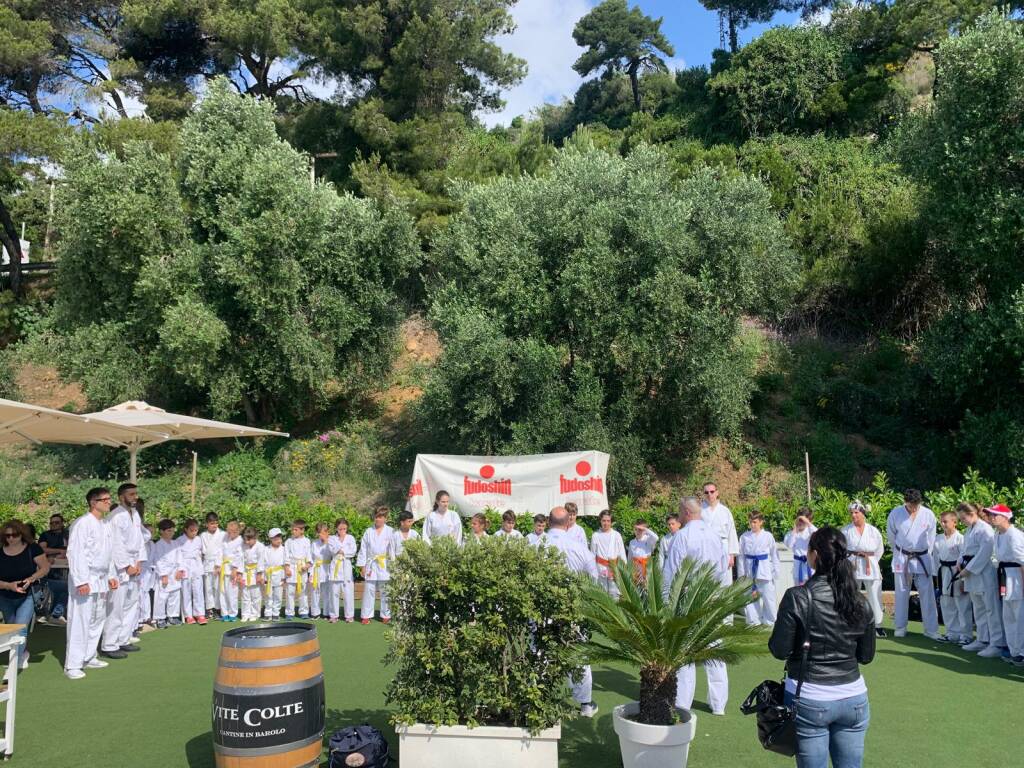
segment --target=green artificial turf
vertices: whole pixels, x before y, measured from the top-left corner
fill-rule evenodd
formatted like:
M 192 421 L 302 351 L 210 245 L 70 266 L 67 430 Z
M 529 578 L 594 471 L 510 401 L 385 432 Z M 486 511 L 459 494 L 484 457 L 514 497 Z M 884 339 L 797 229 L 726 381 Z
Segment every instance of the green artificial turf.
M 79 766 L 117 768 L 144 766 L 206 768 L 214 765 L 210 728 L 212 688 L 221 633 L 235 625 L 215 622 L 205 627 L 181 626 L 144 634 L 141 651 L 102 670 L 89 670 L 86 679 L 72 682 L 61 675 L 65 633 L 61 626 L 38 626 L 30 639 L 31 665 L 19 678 L 15 764 L 25 768 Z M 921 638 L 917 624 L 908 638 L 880 641 L 875 662 L 863 668 L 869 689 L 871 712 L 865 765 L 889 768 L 943 768 L 968 763 L 974 768 L 1009 766 L 1021 755 L 1021 734 L 1012 727 L 1024 696 L 1024 671 Z M 390 672 L 381 662 L 386 648 L 382 624 L 318 624 L 325 671 L 328 732 L 345 725 L 368 722 L 380 728 L 397 748 L 382 695 Z M 730 669 L 730 700 L 726 717 L 713 717 L 705 705 L 706 683 L 699 670 L 696 701 L 697 736 L 691 748 L 689 765 L 694 768 L 736 766 L 781 768 L 793 762 L 762 751 L 756 741 L 754 720 L 737 711 L 744 696 L 761 679 L 780 676 L 781 664 L 766 656 Z M 560 765 L 584 768 L 614 768 L 620 765 L 617 739 L 612 728 L 611 707 L 636 697 L 636 675 L 621 668 L 601 667 L 594 670 L 595 698 L 601 710 L 594 720 L 577 719 L 563 724 Z

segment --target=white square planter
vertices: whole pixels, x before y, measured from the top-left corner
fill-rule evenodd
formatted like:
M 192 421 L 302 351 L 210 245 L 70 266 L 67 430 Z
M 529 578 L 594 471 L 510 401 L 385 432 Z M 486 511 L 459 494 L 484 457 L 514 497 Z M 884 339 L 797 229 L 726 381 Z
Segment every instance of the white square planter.
M 399 759 L 401 764 L 415 768 L 558 768 L 558 741 L 560 737 L 560 726 L 556 725 L 533 736 L 525 729 L 506 727 L 483 726 L 471 729 L 465 726 L 433 726 L 415 724 L 411 726 L 399 726 L 395 729 L 399 737 Z

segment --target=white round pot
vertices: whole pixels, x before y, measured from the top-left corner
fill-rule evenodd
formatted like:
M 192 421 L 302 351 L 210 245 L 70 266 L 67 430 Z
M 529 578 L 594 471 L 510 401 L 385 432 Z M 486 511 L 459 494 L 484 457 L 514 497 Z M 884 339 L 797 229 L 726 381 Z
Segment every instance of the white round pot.
M 696 733 L 696 715 L 689 713 L 689 721 L 669 726 L 646 725 L 628 719 L 639 712 L 639 702 L 631 702 L 613 708 L 613 726 L 619 738 L 621 755 L 624 768 L 686 768 L 689 746 Z

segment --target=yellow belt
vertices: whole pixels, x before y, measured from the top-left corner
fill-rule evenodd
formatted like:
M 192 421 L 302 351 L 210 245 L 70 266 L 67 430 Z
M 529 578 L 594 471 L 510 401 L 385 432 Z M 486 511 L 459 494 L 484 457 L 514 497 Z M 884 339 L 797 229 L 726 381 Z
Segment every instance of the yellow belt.
M 386 567 L 387 557 L 387 553 L 383 554 L 380 554 L 373 556 L 372 560 L 376 565 L 379 569 L 384 570 Z M 375 576 L 375 574 L 371 572 L 371 576 Z
M 332 581 L 339 581 L 339 571 L 342 566 L 347 559 L 352 559 L 340 554 L 334 558 L 333 576 Z
M 230 558 L 224 557 L 222 560 L 221 568 L 220 581 L 220 591 L 223 593 L 225 590 L 225 582 L 226 570 L 225 566 L 230 566 L 231 562 Z
M 300 565 L 306 561 L 301 558 L 292 558 L 292 564 L 296 572 L 295 576 L 296 578 L 296 585 L 295 594 L 296 598 L 300 598 L 302 591 L 302 587 L 301 570 Z
M 311 581 L 312 583 L 313 589 L 319 589 L 319 577 L 323 562 L 322 558 L 314 561 L 313 569 L 314 569 Z
M 246 586 L 253 586 L 255 583 L 255 575 L 259 564 L 252 563 L 252 564 L 245 564 L 245 572 Z
M 272 588 L 272 574 L 278 572 L 283 572 L 284 568 L 282 565 L 273 565 L 265 568 L 266 586 L 266 591 L 268 598 L 271 594 Z

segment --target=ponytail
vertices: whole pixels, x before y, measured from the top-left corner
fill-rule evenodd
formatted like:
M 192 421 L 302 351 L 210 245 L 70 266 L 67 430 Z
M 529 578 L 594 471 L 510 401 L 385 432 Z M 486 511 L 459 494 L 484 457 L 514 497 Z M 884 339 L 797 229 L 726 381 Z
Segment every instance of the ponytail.
M 859 591 L 853 566 L 849 561 L 845 537 L 840 531 L 833 527 L 824 527 L 817 530 L 810 538 L 808 549 L 814 551 L 816 556 L 815 575 L 823 577 L 832 589 L 835 610 L 848 625 L 859 625 L 865 622 L 867 617 L 866 605 Z

